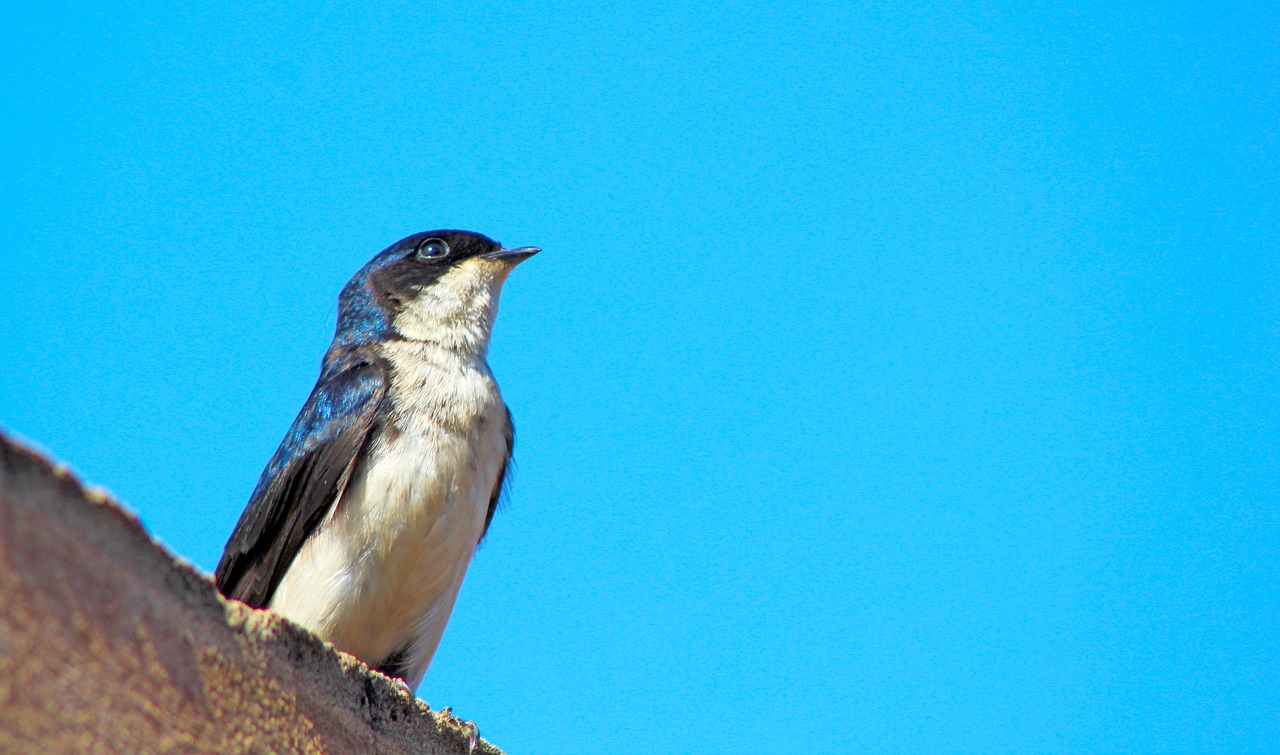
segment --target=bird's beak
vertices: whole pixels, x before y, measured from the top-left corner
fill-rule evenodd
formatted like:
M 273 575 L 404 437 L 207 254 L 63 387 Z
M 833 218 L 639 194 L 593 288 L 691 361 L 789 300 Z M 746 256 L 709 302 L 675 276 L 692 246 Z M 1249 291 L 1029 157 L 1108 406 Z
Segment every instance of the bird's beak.
M 521 247 L 523 248 L 505 249 L 500 249 L 483 256 L 487 259 L 502 261 L 514 265 L 527 259 L 540 251 L 540 248 L 530 247 Z

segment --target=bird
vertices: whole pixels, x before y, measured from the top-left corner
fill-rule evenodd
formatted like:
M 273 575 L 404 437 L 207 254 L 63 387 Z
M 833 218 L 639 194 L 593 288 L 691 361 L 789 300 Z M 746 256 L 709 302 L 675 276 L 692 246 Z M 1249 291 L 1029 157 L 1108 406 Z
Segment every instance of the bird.
M 486 358 L 503 285 L 513 268 L 541 250 L 533 247 L 507 248 L 480 233 L 457 230 L 436 230 L 409 235 L 376 255 L 341 290 L 335 336 L 323 358 L 316 385 L 261 476 L 224 549 L 214 574 L 217 588 L 226 597 L 281 615 L 416 691 L 436 651 L 473 554 L 488 531 L 508 480 L 514 443 L 514 424 Z

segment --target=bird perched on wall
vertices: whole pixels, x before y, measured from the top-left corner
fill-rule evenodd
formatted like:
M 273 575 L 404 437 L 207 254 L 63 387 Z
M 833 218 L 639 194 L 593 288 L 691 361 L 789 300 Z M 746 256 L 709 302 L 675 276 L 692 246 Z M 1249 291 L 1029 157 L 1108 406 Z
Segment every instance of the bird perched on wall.
M 508 470 L 515 436 L 511 417 L 486 360 L 501 289 L 511 269 L 540 250 L 533 248 L 507 249 L 481 234 L 441 229 L 412 235 L 382 251 L 350 280 L 341 292 L 336 332 L 314 390 L 263 473 L 214 573 L 219 590 L 228 597 L 277 612 L 416 690 L 435 652 L 472 556 L 491 523 Z

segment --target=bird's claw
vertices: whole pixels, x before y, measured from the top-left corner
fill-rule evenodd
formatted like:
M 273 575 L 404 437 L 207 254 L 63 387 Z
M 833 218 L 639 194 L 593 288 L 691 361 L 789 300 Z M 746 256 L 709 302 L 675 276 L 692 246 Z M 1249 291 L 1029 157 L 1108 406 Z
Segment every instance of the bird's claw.
M 465 721 L 461 723 L 467 733 L 468 749 L 468 755 L 473 754 L 477 746 L 479 737 L 478 728 L 473 721 Z
M 473 753 L 478 745 L 479 737 L 478 726 L 472 721 L 464 721 L 453 716 L 453 712 L 451 707 L 444 707 L 437 714 L 438 718 L 451 725 L 456 726 L 464 730 L 467 736 L 468 750 L 468 755 Z

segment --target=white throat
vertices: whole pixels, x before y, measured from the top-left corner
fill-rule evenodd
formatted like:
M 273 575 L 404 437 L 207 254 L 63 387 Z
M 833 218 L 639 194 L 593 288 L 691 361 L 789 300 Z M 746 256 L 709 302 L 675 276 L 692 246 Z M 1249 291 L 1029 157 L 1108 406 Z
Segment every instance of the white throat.
M 465 356 L 486 357 L 493 325 L 497 314 L 501 288 L 513 266 L 505 262 L 480 258 L 472 258 L 453 268 L 420 293 L 395 316 L 393 325 L 402 337 L 409 340 L 437 344 Z

